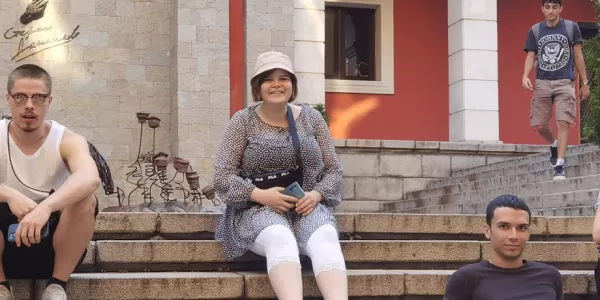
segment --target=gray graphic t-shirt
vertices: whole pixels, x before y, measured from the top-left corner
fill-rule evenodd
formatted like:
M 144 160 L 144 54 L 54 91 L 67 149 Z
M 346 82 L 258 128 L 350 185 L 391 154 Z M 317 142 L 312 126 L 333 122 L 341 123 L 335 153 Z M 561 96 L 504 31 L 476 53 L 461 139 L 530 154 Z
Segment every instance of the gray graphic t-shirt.
M 540 40 L 536 41 L 532 30 L 530 28 L 524 49 L 525 52 L 533 51 L 537 53 L 537 60 L 536 79 L 542 79 L 552 80 L 561 79 L 568 79 L 575 80 L 575 65 L 574 60 L 573 45 L 582 42 L 582 35 L 579 27 L 575 22 L 573 30 L 573 39 L 570 43 L 564 20 L 562 18 L 560 22 L 557 26 L 551 27 L 547 26 L 545 22 L 541 22 L 538 36 Z

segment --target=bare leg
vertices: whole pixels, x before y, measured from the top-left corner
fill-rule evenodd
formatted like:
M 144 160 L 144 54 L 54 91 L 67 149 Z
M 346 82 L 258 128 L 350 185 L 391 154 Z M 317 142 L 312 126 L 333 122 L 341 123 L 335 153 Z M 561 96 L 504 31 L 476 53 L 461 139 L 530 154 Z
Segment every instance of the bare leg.
M 553 136 L 552 130 L 550 126 L 548 125 L 539 125 L 541 126 L 536 126 L 536 128 L 541 137 L 545 140 L 550 144 L 552 144 L 555 140 L 555 138 Z M 560 126 L 559 128 L 559 135 L 560 133 Z M 559 143 L 560 145 L 560 141 L 559 139 Z
M 563 121 L 559 121 L 557 122 L 558 132 L 558 158 L 564 160 L 566 156 L 567 147 L 568 145 L 569 129 L 569 125 L 567 122 Z
M 53 277 L 66 282 L 71 275 L 93 236 L 95 220 L 94 216 L 96 203 L 95 197 L 91 195 L 86 198 L 69 207 L 65 208 L 61 214 L 60 220 L 54 235 L 53 244 L 55 252 L 55 263 Z

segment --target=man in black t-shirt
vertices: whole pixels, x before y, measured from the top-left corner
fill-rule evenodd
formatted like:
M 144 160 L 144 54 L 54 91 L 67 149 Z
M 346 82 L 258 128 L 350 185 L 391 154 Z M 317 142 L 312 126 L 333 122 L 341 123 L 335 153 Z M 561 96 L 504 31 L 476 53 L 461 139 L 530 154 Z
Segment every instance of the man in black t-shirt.
M 490 241 L 492 248 L 490 259 L 462 267 L 452 274 L 447 283 L 444 300 L 542 300 L 563 300 L 563 287 L 561 274 L 555 267 L 542 263 L 524 260 L 522 254 L 530 235 L 529 227 L 531 214 L 528 206 L 519 198 L 513 195 L 504 195 L 496 198 L 488 204 L 486 212 L 485 236 Z

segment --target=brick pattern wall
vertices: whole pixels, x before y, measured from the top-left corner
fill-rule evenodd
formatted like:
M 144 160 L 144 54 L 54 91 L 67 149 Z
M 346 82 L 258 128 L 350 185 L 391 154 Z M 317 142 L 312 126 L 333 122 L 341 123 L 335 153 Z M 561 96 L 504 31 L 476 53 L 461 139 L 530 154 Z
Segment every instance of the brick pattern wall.
M 172 114 L 177 120 L 173 122 L 172 135 L 173 144 L 177 147 L 177 155 L 190 160 L 193 169 L 199 173 L 201 186 L 212 183 L 212 177 L 216 149 L 223 131 L 229 120 L 230 95 L 229 72 L 229 1 L 214 0 L 194 1 L 186 1 L 178 0 L 178 19 L 176 35 L 176 62 L 172 67 L 177 75 L 177 87 L 172 96 Z
M 417 141 L 365 140 L 352 140 L 335 140 L 336 150 L 344 168 L 343 177 L 342 203 L 336 208 L 336 212 L 379 212 L 385 202 L 404 200 L 408 193 L 426 189 L 432 180 L 454 176 L 466 169 L 478 166 L 496 163 L 513 158 L 541 152 L 547 150 L 547 146 L 518 145 L 510 144 L 487 144 Z
M 23 63 L 36 63 L 47 69 L 53 77 L 53 100 L 48 117 L 62 123 L 94 143 L 108 161 L 116 184 L 128 192 L 133 188 L 124 182 L 128 167 L 137 157 L 140 128 L 134 113 L 143 111 L 161 119 L 161 125 L 156 131 L 156 150 L 182 156 L 191 160 L 193 168 L 203 174 L 201 185 L 210 183 L 216 143 L 228 119 L 229 101 L 228 27 L 228 1 L 152 0 L 53 0 L 49 1 L 43 18 L 24 25 L 18 21 L 26 6 L 25 1 L 1 0 L 0 5 L 0 28 L 10 39 L 3 37 L 0 43 L 0 81 L 5 83 L 10 70 Z M 26 49 L 11 61 L 18 51 L 21 38 L 25 49 L 33 42 L 50 40 L 70 35 L 76 37 L 69 42 L 40 52 L 19 62 L 15 61 L 42 48 Z M 141 153 L 151 151 L 153 131 L 145 126 Z M 116 197 L 101 197 L 101 208 L 116 205 Z M 42 29 L 25 36 L 18 30 Z M 9 113 L 4 101 L 0 101 L 0 112 Z M 137 203 L 141 197 L 134 197 Z
M 246 0 L 246 56 L 247 78 L 247 93 L 246 103 L 249 105 L 253 104 L 249 83 L 252 76 L 258 55 L 264 52 L 273 50 L 288 54 L 293 61 L 294 59 L 294 47 L 295 43 L 294 38 L 294 0 Z

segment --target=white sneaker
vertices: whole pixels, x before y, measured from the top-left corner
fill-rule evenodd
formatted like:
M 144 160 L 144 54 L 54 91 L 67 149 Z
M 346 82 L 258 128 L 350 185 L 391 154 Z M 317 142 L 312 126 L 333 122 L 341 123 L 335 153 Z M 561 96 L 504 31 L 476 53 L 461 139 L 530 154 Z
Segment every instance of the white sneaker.
M 10 290 L 5 287 L 6 286 L 0 285 L 0 300 L 15 300 L 13 293 L 11 288 Z
M 42 300 L 67 300 L 67 296 L 65 290 L 60 285 L 56 284 L 49 284 L 44 291 L 42 296 Z

